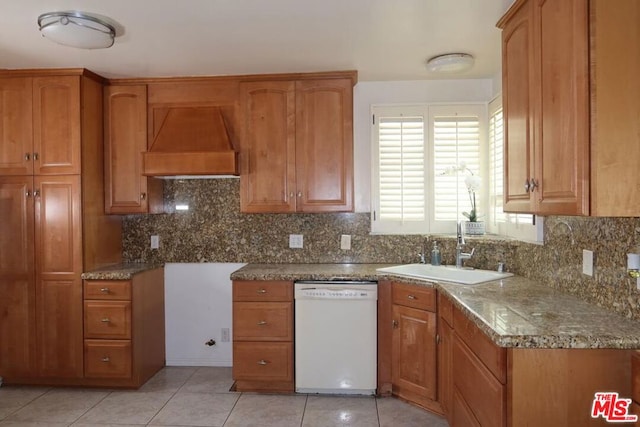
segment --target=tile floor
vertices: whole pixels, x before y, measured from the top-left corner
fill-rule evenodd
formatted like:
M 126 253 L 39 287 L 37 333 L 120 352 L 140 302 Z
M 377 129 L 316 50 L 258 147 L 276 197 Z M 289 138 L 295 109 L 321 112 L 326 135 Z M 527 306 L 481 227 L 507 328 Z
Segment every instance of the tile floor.
M 232 383 L 231 368 L 193 367 L 166 367 L 137 391 L 121 391 L 90 389 L 4 386 L 0 388 L 0 426 L 45 426 L 49 427 L 76 426 L 182 426 L 267 427 L 308 426 L 320 427 L 339 426 L 448 427 L 444 419 L 394 398 L 353 397 L 306 395 L 271 395 L 229 392 Z

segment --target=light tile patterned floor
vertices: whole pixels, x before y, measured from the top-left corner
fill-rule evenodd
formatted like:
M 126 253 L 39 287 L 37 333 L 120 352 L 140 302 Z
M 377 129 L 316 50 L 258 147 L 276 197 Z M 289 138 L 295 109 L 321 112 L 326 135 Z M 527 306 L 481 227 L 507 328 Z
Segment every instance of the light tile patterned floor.
M 444 419 L 394 398 L 388 398 L 238 393 L 228 391 L 232 384 L 231 368 L 193 367 L 166 367 L 137 391 L 4 386 L 0 387 L 0 426 L 91 427 L 115 426 L 120 427 L 136 426 L 269 427 L 319 427 L 342 426 L 384 427 L 448 427 Z

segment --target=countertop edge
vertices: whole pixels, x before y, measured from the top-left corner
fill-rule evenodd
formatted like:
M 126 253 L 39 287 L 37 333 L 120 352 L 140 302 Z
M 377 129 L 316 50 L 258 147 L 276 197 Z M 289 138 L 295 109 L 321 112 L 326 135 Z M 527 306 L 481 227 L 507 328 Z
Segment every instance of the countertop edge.
M 159 263 L 121 263 L 103 267 L 98 269 L 82 273 L 80 278 L 83 280 L 131 280 L 136 275 L 141 273 L 159 268 L 163 268 L 165 264 Z

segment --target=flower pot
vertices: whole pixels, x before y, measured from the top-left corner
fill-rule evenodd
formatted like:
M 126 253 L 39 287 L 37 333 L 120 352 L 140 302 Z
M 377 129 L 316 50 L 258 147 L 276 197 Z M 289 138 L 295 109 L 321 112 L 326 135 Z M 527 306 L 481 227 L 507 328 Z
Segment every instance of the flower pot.
M 484 235 L 485 233 L 485 223 L 482 221 L 472 222 L 468 221 L 466 222 L 465 223 L 465 234 L 470 235 Z

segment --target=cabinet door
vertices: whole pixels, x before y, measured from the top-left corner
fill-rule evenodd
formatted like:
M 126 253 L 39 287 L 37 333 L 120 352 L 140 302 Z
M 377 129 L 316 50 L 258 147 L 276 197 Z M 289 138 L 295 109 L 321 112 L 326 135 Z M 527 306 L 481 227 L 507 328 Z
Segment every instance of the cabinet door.
M 161 209 L 162 193 L 163 185 L 161 181 L 143 176 L 143 154 L 147 149 L 147 88 L 144 84 L 137 86 L 109 86 L 104 89 L 105 135 L 105 213 L 116 214 L 155 213 Z
M 504 212 L 532 212 L 534 208 L 529 190 L 529 183 L 532 176 L 534 158 L 533 137 L 533 102 L 532 95 L 535 91 L 533 77 L 533 25 L 532 2 L 526 2 L 505 25 L 502 33 L 503 89 L 503 109 L 505 120 L 504 135 L 505 139 L 504 152 Z
M 536 168 L 533 176 L 540 187 L 535 189 L 536 211 L 542 215 L 589 215 L 589 30 L 588 25 L 589 19 L 588 2 L 583 0 L 550 1 L 534 1 L 535 39 L 539 44 L 535 54 L 540 56 L 535 60 L 538 86 L 536 115 L 538 122 L 535 143 Z
M 82 263 L 80 199 L 80 176 L 43 176 L 35 178 L 36 199 L 35 208 L 36 296 L 37 316 L 37 345 L 39 374 L 46 377 L 81 377 L 83 370 L 83 339 L 82 284 L 80 278 Z
M 0 175 L 31 175 L 33 171 L 33 163 L 32 159 L 33 151 L 32 106 L 32 78 L 1 78 L 0 83 Z
M 353 87 L 350 79 L 296 81 L 296 177 L 298 194 L 297 207 L 298 212 L 318 212 L 353 211 L 353 103 L 352 99 Z
M 243 110 L 243 135 L 241 147 L 241 211 L 249 213 L 266 212 L 292 212 L 296 210 L 295 163 L 295 83 L 290 81 L 274 82 L 252 82 L 242 83 L 240 87 Z
M 33 130 L 34 174 L 39 175 L 80 174 L 81 147 L 80 112 L 80 76 L 56 76 L 54 77 L 39 77 L 33 79 Z
M 9 378 L 13 376 L 25 377 L 33 374 L 35 331 L 35 279 L 33 238 L 34 234 L 34 218 L 32 193 L 33 187 L 33 177 L 0 177 L 0 239 L 0 375 Z
M 393 393 L 419 402 L 419 398 L 435 400 L 436 396 L 436 317 L 435 313 L 393 304 L 393 319 L 394 327 L 392 339 L 392 373 Z

